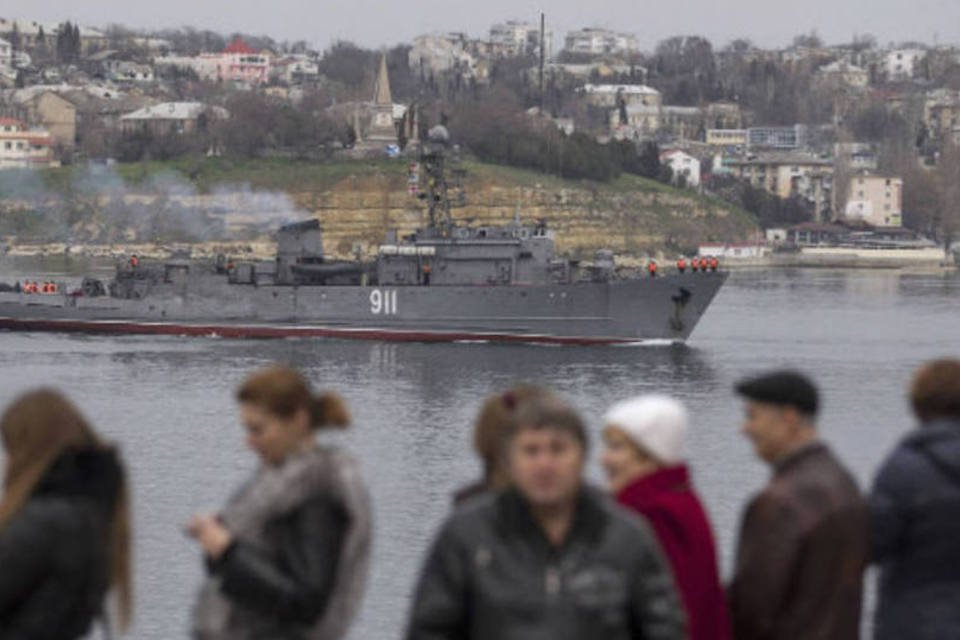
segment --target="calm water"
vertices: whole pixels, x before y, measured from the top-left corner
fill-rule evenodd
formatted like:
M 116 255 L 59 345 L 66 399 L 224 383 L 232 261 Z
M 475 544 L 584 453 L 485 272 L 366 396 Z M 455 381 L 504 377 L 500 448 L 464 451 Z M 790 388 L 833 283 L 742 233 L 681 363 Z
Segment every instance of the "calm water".
M 941 355 L 960 355 L 960 278 L 956 275 L 911 275 L 892 272 L 800 270 L 734 273 L 687 347 L 545 347 L 466 344 L 433 345 L 322 341 L 243 342 L 212 339 L 111 338 L 36 334 L 0 334 L 0 405 L 32 386 L 47 384 L 65 388 L 99 428 L 121 444 L 133 470 L 136 525 L 137 623 L 132 638 L 162 640 L 186 636 L 188 612 L 202 572 L 196 548 L 181 534 L 181 526 L 194 511 L 217 508 L 255 465 L 245 448 L 230 394 L 245 372 L 280 359 L 304 369 L 317 384 L 342 391 L 355 411 L 356 429 L 338 438 L 362 460 L 374 498 L 377 531 L 373 574 L 354 639 L 399 638 L 420 558 L 436 526 L 448 511 L 451 491 L 478 473 L 469 449 L 471 421 L 483 395 L 519 380 L 537 380 L 564 392 L 582 409 L 596 435 L 600 414 L 613 401 L 644 391 L 663 390 L 685 399 L 696 419 L 689 447 L 696 479 L 717 531 L 727 574 L 740 507 L 767 476 L 738 432 L 741 407 L 730 389 L 739 377 L 764 368 L 791 365 L 813 373 L 825 392 L 821 430 L 866 485 L 893 443 L 912 425 L 903 396 L 911 372 L 922 360 Z M 589 474 L 596 479 L 599 473 L 594 454 Z

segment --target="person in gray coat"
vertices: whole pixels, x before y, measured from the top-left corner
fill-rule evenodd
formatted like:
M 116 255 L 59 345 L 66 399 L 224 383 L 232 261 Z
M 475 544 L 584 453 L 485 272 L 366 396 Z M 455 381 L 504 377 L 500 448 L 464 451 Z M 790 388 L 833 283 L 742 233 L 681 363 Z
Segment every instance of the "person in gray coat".
M 542 396 L 519 405 L 505 436 L 505 455 L 510 487 L 500 492 L 489 492 L 463 504 L 444 524 L 429 553 L 416 593 L 406 635 L 407 640 L 578 640 L 591 637 L 612 640 L 669 640 L 685 638 L 685 619 L 670 572 L 651 531 L 640 518 L 617 507 L 608 497 L 585 485 L 582 476 L 587 444 L 586 431 L 578 415 L 558 397 Z
M 906 638 L 928 640 L 956 637 L 960 630 L 960 470 L 960 360 L 941 360 L 927 363 L 915 374 L 910 395 L 913 408 L 921 426 L 907 435 L 884 463 L 875 481 L 871 496 L 873 524 L 873 559 L 880 565 L 879 598 L 875 621 L 875 638 L 882 640 Z

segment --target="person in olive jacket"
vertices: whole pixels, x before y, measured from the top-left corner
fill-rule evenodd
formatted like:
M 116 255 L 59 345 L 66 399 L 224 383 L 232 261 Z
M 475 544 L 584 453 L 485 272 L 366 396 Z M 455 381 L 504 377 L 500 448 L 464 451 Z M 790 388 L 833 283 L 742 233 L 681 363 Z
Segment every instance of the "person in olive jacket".
M 907 435 L 883 465 L 875 481 L 870 499 L 873 522 L 873 561 L 880 564 L 879 601 L 875 615 L 875 639 L 882 640 L 905 638 L 928 640 L 955 637 L 960 633 L 960 468 L 960 360 L 946 359 L 925 364 L 915 375 L 909 397 L 921 426 Z
M 86 636 L 98 618 L 109 627 L 104 611 L 104 596 L 112 589 L 117 597 L 116 610 L 121 631 L 128 627 L 131 616 L 130 535 L 126 480 L 123 467 L 115 450 L 103 443 L 76 408 L 59 392 L 44 388 L 21 395 L 6 411 L 0 421 L 6 464 L 3 494 L 0 504 L 0 640 L 72 640 Z
M 849 640 L 859 635 L 863 575 L 869 554 L 869 513 L 855 481 L 823 442 L 818 439 L 815 418 L 818 408 L 818 391 L 804 375 L 783 370 L 740 382 L 735 389 L 746 399 L 746 418 L 743 429 L 759 456 L 772 467 L 773 475 L 767 486 L 752 499 L 743 515 L 732 583 L 728 591 L 734 635 L 737 640 L 797 640 L 811 638 L 822 640 Z
M 505 437 L 506 461 L 510 487 L 500 492 L 489 492 L 461 505 L 442 527 L 431 549 L 416 592 L 406 636 L 408 640 L 576 640 L 588 638 L 611 640 L 664 640 L 685 638 L 685 620 L 670 572 L 650 530 L 640 518 L 617 507 L 608 497 L 584 484 L 582 474 L 587 445 L 586 431 L 578 415 L 559 398 L 546 396 L 530 399 L 517 409 Z
M 297 371 L 284 367 L 272 367 L 251 375 L 236 392 L 249 443 L 264 463 L 218 515 L 197 514 L 188 526 L 189 533 L 196 538 L 205 553 L 210 572 L 194 612 L 194 637 L 200 640 L 290 639 L 333 640 L 344 636 L 358 608 L 365 583 L 371 535 L 369 500 L 355 461 L 342 451 L 320 445 L 315 439 L 315 430 L 329 425 L 343 427 L 349 424 L 349 415 L 343 401 L 333 393 L 315 396 L 306 381 Z

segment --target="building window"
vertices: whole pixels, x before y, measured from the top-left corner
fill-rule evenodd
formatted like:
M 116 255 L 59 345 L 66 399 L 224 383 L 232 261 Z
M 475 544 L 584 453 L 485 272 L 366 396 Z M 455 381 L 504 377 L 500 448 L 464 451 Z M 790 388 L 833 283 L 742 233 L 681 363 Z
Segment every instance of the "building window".
M 5 149 L 9 150 L 12 149 L 12 143 L 8 141 L 6 142 L 5 143 Z

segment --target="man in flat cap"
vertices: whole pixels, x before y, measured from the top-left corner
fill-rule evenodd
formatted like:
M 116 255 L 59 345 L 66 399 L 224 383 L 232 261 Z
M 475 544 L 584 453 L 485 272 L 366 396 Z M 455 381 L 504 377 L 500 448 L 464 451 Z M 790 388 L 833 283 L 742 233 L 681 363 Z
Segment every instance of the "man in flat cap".
M 745 399 L 744 433 L 752 443 L 758 456 L 771 466 L 773 474 L 767 486 L 752 499 L 743 515 L 733 581 L 728 589 L 734 633 L 737 640 L 759 640 L 815 638 L 822 640 L 858 638 L 863 574 L 869 555 L 868 510 L 854 480 L 818 436 L 815 421 L 818 408 L 818 391 L 807 377 L 792 371 L 779 371 L 744 380 L 736 385 L 736 392 Z

